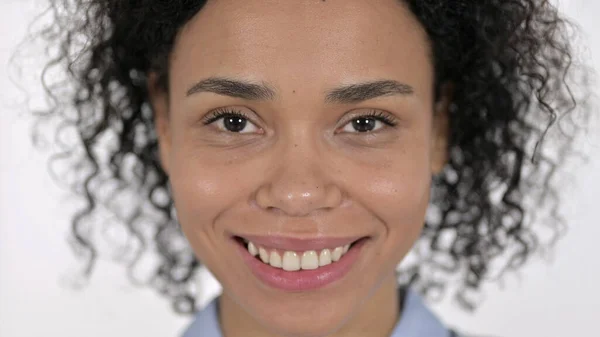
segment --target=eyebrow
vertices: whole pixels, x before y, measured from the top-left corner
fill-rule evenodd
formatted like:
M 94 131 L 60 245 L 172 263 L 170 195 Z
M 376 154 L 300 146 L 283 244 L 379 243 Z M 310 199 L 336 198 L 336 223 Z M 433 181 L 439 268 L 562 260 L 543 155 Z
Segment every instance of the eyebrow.
M 211 77 L 200 81 L 192 86 L 187 92 L 187 96 L 202 92 L 212 92 L 221 95 L 236 97 L 248 100 L 270 100 L 275 98 L 275 90 L 266 84 L 264 83 L 260 84 L 252 83 L 245 81 L 219 77 Z
M 330 103 L 345 104 L 356 103 L 367 100 L 383 96 L 400 95 L 409 95 L 414 93 L 413 88 L 409 85 L 393 80 L 377 80 L 379 81 L 374 81 L 347 85 L 336 88 L 328 92 L 326 95 L 325 102 Z
M 341 86 L 325 92 L 325 102 L 329 103 L 346 104 L 355 103 L 383 96 L 398 95 L 409 95 L 414 93 L 414 89 L 409 85 L 393 80 L 378 80 Z M 192 86 L 187 92 L 187 96 L 202 92 L 210 92 L 227 96 L 241 98 L 247 100 L 273 100 L 276 96 L 276 91 L 269 85 L 265 83 L 254 83 L 242 80 L 220 77 L 211 77 L 200 81 Z

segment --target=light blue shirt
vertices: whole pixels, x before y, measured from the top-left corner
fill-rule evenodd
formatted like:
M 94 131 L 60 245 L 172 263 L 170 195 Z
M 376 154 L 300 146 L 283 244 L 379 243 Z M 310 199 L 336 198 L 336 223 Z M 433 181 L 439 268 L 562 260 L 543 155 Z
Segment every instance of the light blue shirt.
M 402 307 L 402 314 L 395 327 L 390 337 L 450 337 L 455 336 L 451 330 L 445 327 L 442 323 L 427 307 L 420 296 L 412 290 L 407 289 Z M 223 337 L 220 329 L 217 308 L 217 298 L 215 298 L 202 310 L 196 314 L 195 319 L 185 332 L 182 337 Z

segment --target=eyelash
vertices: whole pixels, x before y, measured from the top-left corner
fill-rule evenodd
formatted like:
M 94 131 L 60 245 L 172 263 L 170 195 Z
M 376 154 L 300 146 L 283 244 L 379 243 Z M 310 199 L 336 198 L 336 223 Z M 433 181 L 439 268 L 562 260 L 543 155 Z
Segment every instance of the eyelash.
M 243 118 L 250 121 L 250 118 L 245 114 L 240 111 L 235 110 L 228 108 L 218 108 L 211 114 L 203 119 L 202 122 L 204 125 L 208 125 L 222 118 L 227 117 L 234 117 Z M 373 118 L 377 120 L 382 122 L 388 126 L 392 127 L 396 127 L 398 123 L 397 119 L 381 111 L 377 110 L 370 110 L 369 112 L 356 116 L 346 122 L 347 123 L 357 119 L 366 118 Z
M 236 117 L 243 118 L 249 120 L 250 120 L 248 116 L 243 113 L 242 112 L 226 108 L 219 108 L 215 110 L 215 112 L 211 114 L 204 118 L 203 118 L 202 122 L 205 126 L 206 125 L 210 124 L 224 117 Z
M 397 126 L 398 122 L 397 119 L 391 116 L 390 115 L 378 110 L 370 110 L 370 111 L 364 114 L 357 116 L 354 117 L 347 122 L 358 119 L 363 118 L 373 118 L 380 121 L 389 126 L 393 127 Z

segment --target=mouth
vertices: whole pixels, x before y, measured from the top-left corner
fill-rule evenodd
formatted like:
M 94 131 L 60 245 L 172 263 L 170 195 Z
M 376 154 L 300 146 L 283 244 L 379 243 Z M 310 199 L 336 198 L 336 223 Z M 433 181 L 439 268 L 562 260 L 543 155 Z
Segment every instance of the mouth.
M 347 274 L 358 259 L 363 246 L 367 243 L 370 237 L 336 238 L 320 238 L 308 240 L 291 238 L 262 236 L 233 236 L 232 238 L 242 258 L 253 274 L 263 283 L 271 287 L 287 291 L 304 291 L 322 288 L 342 279 Z

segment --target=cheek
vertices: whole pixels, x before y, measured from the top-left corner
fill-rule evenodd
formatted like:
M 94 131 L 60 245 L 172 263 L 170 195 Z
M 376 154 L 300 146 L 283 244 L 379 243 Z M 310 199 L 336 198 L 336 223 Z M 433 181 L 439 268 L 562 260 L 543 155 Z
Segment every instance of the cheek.
M 386 153 L 378 162 L 376 168 L 372 167 L 369 173 L 369 179 L 363 179 L 364 183 L 361 187 L 369 196 L 365 200 L 370 201 L 370 205 L 391 226 L 407 223 L 421 222 L 425 209 L 428 205 L 431 180 L 431 150 L 430 129 L 426 127 L 427 123 L 421 123 L 409 131 L 397 148 Z
M 212 222 L 215 217 L 225 208 L 235 192 L 239 177 L 239 168 L 232 159 L 227 160 L 224 155 L 204 149 L 193 136 L 195 131 L 192 132 L 181 123 L 178 124 L 179 131 L 172 138 L 169 178 L 176 207 L 179 221 L 183 227 L 193 224 L 201 229 Z
M 235 165 L 216 165 L 194 151 L 185 151 L 181 148 L 172 158 L 172 166 L 170 178 L 172 193 L 176 208 L 178 221 L 185 236 L 199 260 L 217 275 L 223 275 L 228 272 L 222 269 L 228 264 L 223 262 L 223 247 L 225 235 L 225 231 L 221 224 L 224 218 L 230 218 L 236 203 L 243 195 L 247 195 L 241 188 L 240 167 Z
M 414 157 L 409 160 L 396 163 L 384 172 L 380 172 L 372 177 L 363 187 L 366 192 L 365 200 L 369 200 L 368 204 L 385 223 L 388 231 L 393 231 L 399 227 L 406 229 L 418 227 L 422 225 L 425 211 L 428 205 L 431 177 L 425 157 L 420 160 Z
M 429 141 L 424 137 L 417 137 L 400 151 L 388 156 L 386 163 L 376 170 L 370 170 L 369 179 L 362 179 L 363 183 L 356 188 L 356 194 L 361 196 L 361 201 L 371 212 L 377 216 L 382 224 L 380 234 L 380 238 L 383 244 L 381 253 L 389 259 L 391 264 L 397 264 L 410 249 L 419 236 L 423 226 L 425 215 L 429 202 L 431 183 L 431 177 Z
M 199 250 L 204 250 L 211 246 L 222 232 L 214 227 L 217 219 L 232 206 L 233 201 L 239 193 L 239 168 L 234 165 L 214 165 L 203 151 L 192 150 L 189 145 L 182 144 L 175 147 L 171 157 L 170 182 L 178 219 L 184 233 L 197 252 L 203 255 Z
M 210 211 L 214 209 L 214 205 L 219 199 L 223 198 L 223 189 L 218 186 L 224 183 L 223 176 L 216 174 L 215 170 L 196 164 L 197 161 L 189 159 L 185 160 L 176 158 L 172 162 L 172 168 L 170 178 L 171 185 L 173 192 L 173 197 L 181 220 L 191 212 L 201 214 L 209 215 Z

